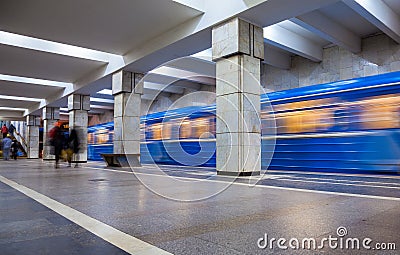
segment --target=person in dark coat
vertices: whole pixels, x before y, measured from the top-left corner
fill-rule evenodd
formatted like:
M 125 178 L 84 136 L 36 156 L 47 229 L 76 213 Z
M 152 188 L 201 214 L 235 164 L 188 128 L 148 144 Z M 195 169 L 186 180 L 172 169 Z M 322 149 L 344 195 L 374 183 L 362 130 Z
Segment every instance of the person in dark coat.
M 17 160 L 17 156 L 19 148 L 19 144 L 17 140 L 15 139 L 13 139 L 11 146 L 11 158 L 14 158 L 12 159 Z
M 50 132 L 51 136 L 51 145 L 54 146 L 55 164 L 55 168 L 59 168 L 59 164 L 60 156 L 62 152 L 65 142 L 64 136 L 62 133 L 58 123 L 56 123 L 56 124 Z
M 79 151 L 79 140 L 77 132 L 74 128 L 72 128 L 69 135 L 68 142 L 70 153 L 67 153 L 69 166 L 71 166 L 72 158 L 75 153 L 76 156 Z M 76 163 L 75 167 L 78 167 L 78 163 Z
M 14 138 L 14 132 L 16 128 L 15 127 L 13 124 L 10 124 L 8 128 L 8 131 L 12 138 L 13 136 Z

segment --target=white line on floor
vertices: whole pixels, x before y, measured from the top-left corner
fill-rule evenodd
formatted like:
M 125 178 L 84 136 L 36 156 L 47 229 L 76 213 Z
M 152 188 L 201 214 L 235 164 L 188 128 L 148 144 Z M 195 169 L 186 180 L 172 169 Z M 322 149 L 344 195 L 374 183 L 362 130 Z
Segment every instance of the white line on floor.
M 282 178 L 279 180 L 294 182 L 314 183 L 320 184 L 333 185 L 335 185 L 351 186 L 364 187 L 378 188 L 391 189 L 400 189 L 400 187 L 387 186 L 371 185 L 363 184 L 345 183 L 333 182 L 327 181 L 329 182 L 310 180 L 299 180 L 286 178 Z
M 117 247 L 131 254 L 149 255 L 152 254 L 172 254 L 161 249 L 127 234 L 106 224 L 95 219 L 61 203 L 46 196 L 31 189 L 19 184 L 0 175 L 0 181 L 15 189 L 33 199 L 57 213 L 61 215 L 96 235 Z
M 281 175 L 280 178 L 283 179 L 289 179 L 308 180 L 317 180 L 328 181 L 323 183 L 330 183 L 330 181 L 340 183 L 349 183 L 354 184 L 358 183 L 369 184 L 375 184 L 391 186 L 389 185 L 399 186 L 400 188 L 400 183 L 388 182 L 381 182 L 369 181 L 349 180 L 340 179 L 322 178 L 304 177 L 285 175 Z
M 337 176 L 356 177 L 374 178 L 393 179 L 400 179 L 400 176 L 393 176 L 377 175 L 357 174 L 336 173 L 316 172 L 293 171 L 287 170 L 281 171 L 279 170 L 267 170 L 268 173 L 278 173 L 276 174 L 283 173 L 297 174 L 312 175 L 332 176 Z
M 348 193 L 328 191 L 312 190 L 307 189 L 303 189 L 284 187 L 264 185 L 255 185 L 255 186 L 244 183 L 233 182 L 232 184 L 235 185 L 262 188 L 274 189 L 292 191 L 310 193 L 314 193 L 330 195 L 335 195 L 353 197 L 373 199 L 384 200 L 396 201 L 400 201 L 400 198 L 394 197 L 379 196 Z M 140 175 L 144 175 L 170 178 L 170 176 L 166 175 L 153 174 L 149 173 L 140 173 L 136 172 L 136 173 L 125 171 L 109 169 L 102 168 L 88 167 L 81 167 L 87 169 L 92 169 L 106 171 L 121 173 L 130 174 Z M 205 181 L 219 183 L 230 183 L 232 182 L 226 181 L 217 180 L 203 179 L 198 179 L 201 181 Z M 175 179 L 192 180 L 195 178 L 181 177 L 174 176 Z

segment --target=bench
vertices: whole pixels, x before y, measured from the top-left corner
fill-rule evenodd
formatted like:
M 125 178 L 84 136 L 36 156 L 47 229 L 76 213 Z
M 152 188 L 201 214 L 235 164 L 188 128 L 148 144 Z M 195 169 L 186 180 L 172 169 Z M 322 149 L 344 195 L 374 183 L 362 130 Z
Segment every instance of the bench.
M 133 167 L 141 167 L 140 160 L 140 154 L 100 154 L 106 163 L 108 168 L 109 167 L 124 167 L 128 168 Z

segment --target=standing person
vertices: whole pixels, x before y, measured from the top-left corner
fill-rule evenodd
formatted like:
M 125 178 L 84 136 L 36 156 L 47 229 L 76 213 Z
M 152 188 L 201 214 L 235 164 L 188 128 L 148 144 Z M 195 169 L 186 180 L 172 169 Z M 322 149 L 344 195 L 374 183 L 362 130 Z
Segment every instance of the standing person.
M 16 128 L 15 127 L 13 124 L 10 124 L 8 128 L 8 131 L 12 138 L 14 136 L 14 132 Z
M 11 138 L 10 140 L 10 136 L 8 133 L 4 139 L 3 137 L 3 159 L 5 160 L 9 160 L 10 150 L 12 142 Z
M 3 137 L 3 139 L 7 137 L 8 132 L 8 128 L 7 128 L 6 124 L 4 124 L 1 130 Z
M 17 160 L 17 155 L 19 147 L 18 141 L 14 138 L 11 145 L 11 158 L 14 158 L 12 159 Z
M 72 128 L 69 136 L 68 142 L 69 150 L 73 153 L 68 153 L 68 160 L 69 166 L 71 166 L 72 158 L 75 153 L 76 156 L 79 151 L 79 140 L 77 132 L 74 128 Z M 75 167 L 78 167 L 78 163 L 77 164 L 76 162 Z
M 51 145 L 54 146 L 55 164 L 55 168 L 59 168 L 59 163 L 60 157 L 64 144 L 64 137 L 61 131 L 61 129 L 58 122 L 57 121 L 51 131 L 50 129 Z

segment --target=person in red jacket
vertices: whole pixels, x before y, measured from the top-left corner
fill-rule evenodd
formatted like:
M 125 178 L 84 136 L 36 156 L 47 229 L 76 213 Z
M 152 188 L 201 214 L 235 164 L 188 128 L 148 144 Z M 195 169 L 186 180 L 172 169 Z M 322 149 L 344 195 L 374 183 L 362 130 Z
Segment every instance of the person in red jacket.
M 8 131 L 8 127 L 7 129 L 6 124 L 4 124 L 1 130 L 3 137 L 3 139 L 7 137 Z

